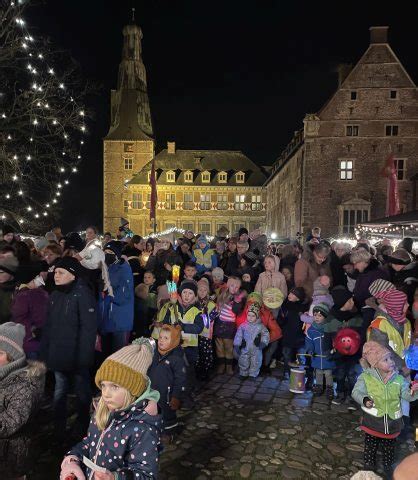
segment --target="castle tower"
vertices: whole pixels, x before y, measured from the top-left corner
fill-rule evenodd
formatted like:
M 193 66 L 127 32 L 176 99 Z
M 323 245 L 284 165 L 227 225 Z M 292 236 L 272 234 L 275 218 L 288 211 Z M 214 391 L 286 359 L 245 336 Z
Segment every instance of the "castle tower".
M 129 202 L 127 183 L 141 168 L 154 157 L 154 148 L 153 131 L 147 90 L 146 73 L 142 58 L 142 32 L 139 26 L 132 23 L 124 27 L 123 32 L 124 40 L 122 54 L 122 60 L 119 66 L 117 89 L 111 91 L 111 123 L 109 131 L 104 140 L 104 199 L 103 224 L 104 230 L 116 234 L 120 221 L 120 217 L 126 216 Z

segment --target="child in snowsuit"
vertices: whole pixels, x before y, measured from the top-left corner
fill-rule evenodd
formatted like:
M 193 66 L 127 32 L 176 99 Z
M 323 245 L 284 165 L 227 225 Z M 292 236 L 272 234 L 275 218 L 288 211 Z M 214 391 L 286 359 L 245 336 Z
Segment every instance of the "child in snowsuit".
M 148 375 L 151 381 L 151 386 L 160 393 L 160 399 L 158 403 L 162 413 L 164 429 L 163 442 L 172 440 L 178 426 L 176 411 L 180 408 L 181 400 L 186 387 L 186 367 L 184 359 L 184 353 L 180 345 L 181 337 L 181 327 L 178 325 L 163 325 L 160 331 L 157 347 L 154 352 L 152 362 L 148 370 Z
M 238 361 L 240 378 L 244 379 L 248 377 L 255 379 L 259 374 L 263 359 L 262 350 L 269 344 L 269 333 L 267 329 L 262 323 L 259 317 L 259 306 L 253 303 L 249 308 L 247 315 L 247 321 L 241 325 L 238 329 L 234 339 L 234 351 L 238 357 Z
M 331 360 L 332 339 L 330 334 L 324 331 L 327 317 L 329 313 L 329 307 L 325 304 L 321 303 L 313 308 L 313 314 L 314 320 L 307 333 L 305 340 L 305 347 L 306 353 L 312 355 L 311 365 L 315 370 L 316 383 L 312 389 L 314 396 L 322 395 L 324 389 L 323 378 L 325 375 L 326 387 L 326 395 L 329 400 L 333 400 L 333 370 L 335 367 L 335 362 Z
M 418 383 L 409 384 L 396 370 L 391 351 L 377 342 L 371 341 L 364 344 L 362 364 L 365 369 L 358 379 L 352 392 L 352 397 L 361 407 L 363 412 L 361 428 L 365 433 L 364 456 L 365 470 L 376 470 L 376 455 L 378 448 L 382 447 L 384 471 L 391 478 L 396 438 L 401 432 L 403 425 L 401 403 L 401 399 L 410 402 L 416 399 L 415 393 L 418 389 Z
M 196 264 L 197 271 L 200 276 L 205 272 L 210 271 L 218 266 L 218 261 L 216 253 L 213 249 L 210 248 L 208 241 L 205 235 L 201 235 L 197 242 L 197 248 L 193 251 L 193 255 L 192 259 Z
M 150 401 L 158 402 L 160 393 L 151 389 L 147 373 L 152 360 L 153 349 L 148 339 L 136 339 L 134 343 L 119 350 L 107 358 L 96 373 L 95 382 L 102 394 L 90 423 L 87 436 L 69 451 L 61 465 L 61 480 L 73 475 L 77 480 L 93 478 L 93 472 L 82 464 L 84 455 L 97 465 L 106 468 L 107 478 L 112 478 L 110 473 L 115 472 L 114 477 L 123 478 L 157 478 L 161 423 L 161 417 L 154 412 Z

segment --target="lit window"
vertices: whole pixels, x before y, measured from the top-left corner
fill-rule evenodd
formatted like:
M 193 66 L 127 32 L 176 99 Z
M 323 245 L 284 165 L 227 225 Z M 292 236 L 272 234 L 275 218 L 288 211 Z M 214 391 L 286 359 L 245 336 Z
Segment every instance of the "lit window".
M 235 210 L 239 210 L 241 211 L 245 210 L 245 194 L 236 194 L 235 197 L 235 202 L 234 206 Z
M 140 193 L 133 193 L 132 204 L 132 209 L 141 209 L 143 208 L 142 199 L 142 194 Z
M 185 182 L 189 183 L 193 182 L 193 173 L 190 171 L 186 171 L 188 172 L 185 172 L 184 176 L 184 180 Z
M 168 210 L 175 210 L 175 194 L 167 193 L 165 199 L 166 197 L 165 204 L 165 208 Z
M 227 210 L 228 208 L 228 198 L 227 194 L 218 194 L 217 197 L 217 209 L 220 210 Z
M 346 136 L 358 136 L 359 134 L 359 126 L 357 125 L 347 125 L 346 128 Z
M 254 211 L 259 211 L 262 209 L 261 196 L 262 195 L 252 195 L 251 198 L 251 210 Z
M 193 210 L 194 208 L 193 193 L 184 193 L 183 202 L 183 209 L 186 210 Z
M 399 126 L 397 125 L 386 125 L 385 130 L 386 137 L 387 136 L 398 136 L 399 130 Z
M 340 160 L 340 166 L 339 170 L 340 170 L 339 176 L 340 180 L 352 180 L 353 178 L 353 161 L 351 160 Z
M 227 181 L 227 173 L 225 172 L 219 172 L 218 175 L 218 182 L 221 183 L 226 183 Z
M 146 206 L 147 209 L 150 209 L 151 197 L 151 193 L 147 193 L 147 197 Z
M 131 158 L 125 158 L 124 161 L 124 169 L 127 170 L 132 170 L 133 168 L 133 159 Z
M 124 206 L 124 213 L 127 213 L 129 208 L 129 202 L 128 200 L 124 200 L 123 204 Z
M 395 159 L 394 162 L 395 162 L 395 166 L 397 173 L 397 179 L 400 180 L 405 180 L 406 178 L 406 159 Z
M 200 197 L 200 210 L 210 210 L 211 207 L 210 194 L 201 194 Z
M 241 172 L 237 172 L 239 173 L 236 173 L 236 183 L 244 183 L 245 179 L 245 173 Z
M 205 183 L 209 183 L 210 181 L 210 173 L 208 172 L 202 172 L 202 182 Z
M 211 234 L 211 224 L 209 223 L 201 223 L 199 229 L 199 233 L 200 233 L 207 236 Z
M 183 223 L 182 227 L 184 230 L 188 230 L 193 231 L 194 229 L 194 224 L 190 223 Z
M 175 182 L 175 173 L 172 171 L 170 171 L 166 173 L 166 178 L 167 182 Z

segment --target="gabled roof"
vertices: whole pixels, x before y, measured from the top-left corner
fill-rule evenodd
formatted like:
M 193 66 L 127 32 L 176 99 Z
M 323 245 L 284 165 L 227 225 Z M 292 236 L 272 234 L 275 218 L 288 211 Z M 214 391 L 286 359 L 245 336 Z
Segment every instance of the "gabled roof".
M 155 156 L 155 167 L 157 175 L 157 184 L 173 184 L 173 182 L 167 182 L 165 173 L 171 170 L 177 172 L 175 185 L 197 185 L 210 186 L 219 185 L 216 173 L 223 171 L 226 172 L 228 177 L 226 183 L 221 182 L 221 185 L 237 186 L 262 186 L 267 178 L 265 172 L 240 151 L 208 150 L 186 150 L 178 149 L 173 153 L 168 153 L 167 149 L 165 149 Z M 148 184 L 148 173 L 151 169 L 151 162 L 149 162 L 130 180 L 129 184 Z M 194 179 L 193 183 L 184 181 L 184 173 L 190 170 L 194 175 Z M 235 173 L 243 171 L 245 174 L 245 183 L 236 182 Z M 207 171 L 211 173 L 211 178 L 210 182 L 202 182 L 201 173 Z

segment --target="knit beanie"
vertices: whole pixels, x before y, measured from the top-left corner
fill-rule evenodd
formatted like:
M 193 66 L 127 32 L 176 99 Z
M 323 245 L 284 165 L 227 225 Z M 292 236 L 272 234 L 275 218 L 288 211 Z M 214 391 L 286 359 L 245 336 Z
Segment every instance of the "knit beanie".
M 260 306 L 259 307 L 258 303 L 253 303 L 249 306 L 248 311 L 249 314 L 250 312 L 255 314 L 257 318 L 259 318 Z
M 182 282 L 179 288 L 179 293 L 181 294 L 183 290 L 187 289 L 193 291 L 194 294 L 197 295 L 197 283 L 193 281 L 190 281 L 186 280 Z
M 333 299 L 335 309 L 341 309 L 347 302 L 347 301 L 351 299 L 353 295 L 352 294 L 349 290 L 344 287 L 340 286 L 339 286 L 335 288 L 330 292 Z
M 304 288 L 302 287 L 295 287 L 290 290 L 290 293 L 292 293 L 300 300 L 298 301 L 304 302 L 306 298 L 306 294 Z
M 13 227 L 9 225 L 5 224 L 2 228 L 2 233 L 4 237 L 7 234 L 11 233 L 15 234 L 16 233 Z
M 198 244 L 203 243 L 206 245 L 208 244 L 208 241 L 206 235 L 202 234 L 203 235 L 200 235 L 197 241 Z
M 248 230 L 244 227 L 241 227 L 238 232 L 238 237 L 239 237 L 244 234 L 248 234 L 247 235 L 249 234 Z
M 95 376 L 95 382 L 98 388 L 101 388 L 101 381 L 108 381 L 113 382 L 129 391 L 133 397 L 138 397 L 145 391 L 147 384 L 147 371 L 152 362 L 153 352 L 153 347 L 150 340 L 142 337 L 137 339 L 131 344 L 119 350 L 105 359 Z
M 313 309 L 313 313 L 318 312 L 319 312 L 325 317 L 327 317 L 329 313 L 329 307 L 327 304 L 323 303 L 319 303 L 319 304 L 314 306 Z
M 10 274 L 14 276 L 16 272 L 18 269 L 19 264 L 17 258 L 13 256 L 14 257 L 10 257 L 8 256 L 0 260 L 0 270 L 1 270 Z
M 114 240 L 113 240 L 109 242 L 103 247 L 103 250 L 110 250 L 115 254 L 118 259 L 121 257 L 122 253 L 123 246 L 124 246 L 122 242 Z
M 0 350 L 6 352 L 11 359 L 12 362 L 25 357 L 25 354 L 23 348 L 23 342 L 25 335 L 25 328 L 22 324 L 18 324 L 13 322 L 6 322 L 0 326 Z
M 77 278 L 81 275 L 83 269 L 80 263 L 76 258 L 72 257 L 62 257 L 56 265 L 56 268 L 59 268 L 67 270 L 69 272 Z
M 396 322 L 401 324 L 406 322 L 406 316 L 404 308 L 407 303 L 407 295 L 403 292 L 396 289 L 389 290 L 383 291 L 374 295 L 376 299 L 380 299 L 382 301 L 386 311 Z
M 164 350 L 161 349 L 159 345 L 158 346 L 158 352 L 162 355 L 164 355 L 168 353 L 180 345 L 181 339 L 181 334 L 182 330 L 180 325 L 177 325 L 165 324 L 161 327 L 160 332 L 160 334 L 165 331 L 166 331 L 170 333 L 170 343 L 168 348 Z
M 390 255 L 389 255 L 387 260 L 389 264 L 390 263 L 400 265 L 407 265 L 411 263 L 412 259 L 410 255 L 407 250 L 401 248 L 397 250 L 396 250 Z
M 370 366 L 374 368 L 379 362 L 386 354 L 391 353 L 391 351 L 382 345 L 374 341 L 369 341 L 364 344 L 362 357 L 370 364 Z
M 212 278 L 214 278 L 214 277 L 223 279 L 224 277 L 224 271 L 223 269 L 219 267 L 215 267 L 212 271 Z
M 390 290 L 394 290 L 396 288 L 395 285 L 388 281 L 383 279 L 378 279 L 374 281 L 373 281 L 369 287 L 370 294 L 375 297 L 378 293 Z

